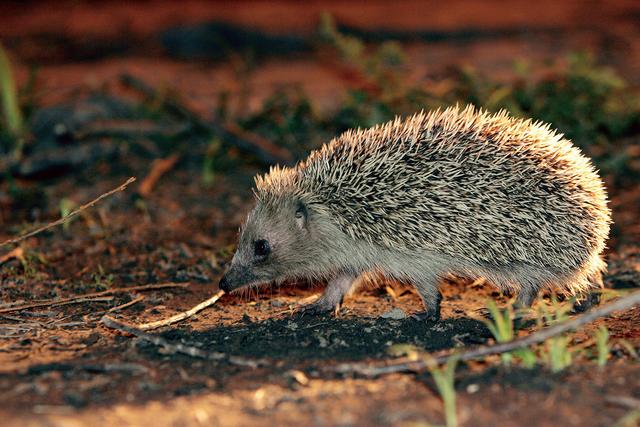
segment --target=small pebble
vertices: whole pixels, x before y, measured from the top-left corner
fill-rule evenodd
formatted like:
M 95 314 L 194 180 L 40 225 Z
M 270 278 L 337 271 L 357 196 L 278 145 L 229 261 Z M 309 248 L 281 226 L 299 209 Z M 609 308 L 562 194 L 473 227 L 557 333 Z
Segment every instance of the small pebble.
M 380 316 L 381 318 L 397 320 L 405 319 L 407 317 L 406 313 L 402 310 L 398 308 L 395 308 L 385 313 Z

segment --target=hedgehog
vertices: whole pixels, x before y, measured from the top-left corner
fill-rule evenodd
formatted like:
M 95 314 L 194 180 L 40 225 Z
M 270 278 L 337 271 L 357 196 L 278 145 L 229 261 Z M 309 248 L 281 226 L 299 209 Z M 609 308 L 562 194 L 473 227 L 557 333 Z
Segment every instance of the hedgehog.
M 543 288 L 576 297 L 584 309 L 590 307 L 606 266 L 602 256 L 611 223 L 604 185 L 592 163 L 567 139 L 543 122 L 513 118 L 505 111 L 493 114 L 473 106 L 422 112 L 367 129 L 348 130 L 292 167 L 272 167 L 266 175 L 255 177 L 255 205 L 241 228 L 238 247 L 218 287 L 225 291 L 296 280 L 327 281 L 324 294 L 304 310 L 317 313 L 330 311 L 337 307 L 359 277 L 371 275 L 415 286 L 424 304 L 427 320 L 440 319 L 440 280 L 449 274 L 470 279 L 482 277 L 505 293 L 515 293 L 517 306 L 529 307 Z

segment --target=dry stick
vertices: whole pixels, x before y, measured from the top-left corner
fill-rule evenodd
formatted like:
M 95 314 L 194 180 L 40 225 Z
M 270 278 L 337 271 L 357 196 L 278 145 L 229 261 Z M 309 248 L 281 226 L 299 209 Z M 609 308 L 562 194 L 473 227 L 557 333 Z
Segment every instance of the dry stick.
M 156 284 L 144 285 L 122 288 L 116 288 L 98 292 L 81 295 L 67 298 L 26 304 L 17 306 L 0 309 L 0 314 L 34 308 L 52 306 L 57 306 L 82 302 L 88 298 L 93 298 L 110 295 L 118 293 L 123 293 L 135 291 L 141 291 L 177 287 L 187 287 L 189 284 L 177 283 L 164 283 L 162 284 Z
M 23 235 L 16 238 L 13 238 L 0 243 L 0 247 L 17 243 L 55 226 L 63 224 L 69 221 L 70 219 L 86 209 L 91 207 L 102 200 L 118 192 L 122 191 L 130 184 L 136 180 L 135 176 L 130 178 L 118 187 L 107 192 L 101 195 L 95 199 L 85 204 L 63 217 L 57 220 Z
M 165 137 L 176 137 L 188 131 L 189 124 L 168 125 L 164 123 L 160 124 L 154 122 L 150 120 L 117 120 L 97 120 L 92 122 L 78 131 L 73 133 L 72 136 L 74 141 L 89 139 L 106 138 L 126 139 L 141 138 L 151 138 L 160 136 Z
M 151 343 L 157 346 L 162 347 L 169 352 L 183 354 L 193 357 L 216 360 L 224 359 L 225 355 L 221 353 L 210 353 L 198 348 L 178 343 L 174 344 L 159 336 L 146 333 L 135 326 L 115 319 L 106 315 L 101 318 L 100 322 L 109 328 L 118 330 L 135 336 Z
M 158 180 L 176 164 L 179 159 L 179 154 L 174 154 L 166 158 L 154 160 L 149 173 L 145 179 L 143 179 L 139 187 L 139 193 L 144 197 L 148 197 L 151 193 Z
M 140 302 L 146 298 L 142 295 L 140 295 L 140 296 L 126 303 L 110 308 L 110 309 L 106 311 L 110 313 L 113 312 L 118 311 L 131 306 Z
M 21 260 L 19 261 L 24 261 L 24 249 L 21 247 L 17 247 L 12 250 L 6 254 L 1 257 L 0 258 L 0 265 L 10 260 L 15 258 Z
M 548 339 L 592 322 L 601 317 L 607 316 L 613 312 L 630 308 L 640 303 L 640 290 L 608 304 L 567 321 L 559 323 L 526 336 L 509 342 L 488 346 L 474 348 L 463 352 L 439 356 L 429 360 L 415 360 L 392 363 L 384 366 L 371 366 L 363 363 L 341 364 L 330 370 L 342 373 L 357 373 L 369 377 L 394 373 L 420 371 L 428 368 L 434 363 L 443 363 L 452 357 L 456 357 L 462 361 L 474 359 L 490 355 L 503 353 L 540 343 Z
M 178 343 L 174 344 L 159 336 L 150 334 L 134 326 L 105 315 L 100 321 L 106 327 L 130 334 L 163 348 L 168 354 L 183 354 L 192 357 L 213 360 L 226 360 L 231 364 L 255 368 L 265 364 L 265 361 L 257 359 L 250 359 L 238 356 L 230 356 L 224 353 L 218 352 L 208 352 L 199 348 Z
M 242 150 L 253 154 L 258 160 L 267 165 L 279 162 L 290 162 L 293 158 L 292 154 L 285 148 L 273 143 L 267 139 L 253 133 L 243 130 L 232 124 L 226 124 L 210 123 L 202 119 L 195 113 L 173 99 L 163 99 L 163 106 L 168 112 L 190 123 L 195 129 L 204 131 L 211 134 L 217 135 L 226 142 Z M 135 90 L 148 99 L 155 100 L 159 98 L 158 91 L 143 81 L 129 74 L 124 74 L 119 78 L 123 84 Z
M 141 330 L 147 330 L 156 329 L 160 327 L 165 326 L 181 321 L 190 317 L 202 310 L 212 305 L 226 293 L 222 289 L 210 298 L 202 302 L 188 310 L 177 314 L 171 317 L 164 319 L 147 323 L 137 325 L 136 327 Z

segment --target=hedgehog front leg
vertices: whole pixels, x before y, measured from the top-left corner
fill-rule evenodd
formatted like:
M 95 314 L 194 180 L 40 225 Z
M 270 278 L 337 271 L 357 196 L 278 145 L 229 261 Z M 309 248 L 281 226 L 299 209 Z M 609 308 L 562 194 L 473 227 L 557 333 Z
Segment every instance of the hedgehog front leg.
M 354 275 L 348 274 L 340 274 L 329 281 L 324 293 L 317 301 L 304 307 L 303 310 L 305 313 L 318 314 L 333 311 L 342 301 L 344 297 L 350 290 L 356 278 Z

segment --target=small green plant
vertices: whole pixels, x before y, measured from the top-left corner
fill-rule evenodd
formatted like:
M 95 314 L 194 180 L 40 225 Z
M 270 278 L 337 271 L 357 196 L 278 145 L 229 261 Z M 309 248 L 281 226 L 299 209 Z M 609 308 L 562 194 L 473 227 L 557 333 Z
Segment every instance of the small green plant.
M 264 101 L 259 111 L 240 120 L 240 126 L 246 129 L 259 134 L 273 142 L 288 149 L 297 159 L 305 156 L 309 150 L 315 148 L 328 138 L 334 136 L 332 131 L 324 135 L 322 132 L 326 125 L 315 114 L 311 101 L 300 87 L 292 87 L 278 90 Z
M 575 301 L 575 297 L 564 302 L 560 302 L 555 295 L 552 294 L 549 306 L 541 305 L 538 309 L 538 315 L 536 319 L 538 328 L 543 327 L 545 323 L 551 325 L 549 324 L 559 323 L 568 320 Z
M 606 364 L 610 353 L 609 334 L 608 329 L 604 326 L 600 326 L 595 333 L 595 338 L 597 350 L 597 363 L 599 367 L 604 367 Z
M 423 91 L 412 84 L 403 49 L 397 42 L 386 42 L 374 47 L 369 47 L 356 37 L 340 33 L 332 17 L 326 13 L 322 17 L 318 33 L 323 46 L 328 46 L 336 52 L 342 62 L 349 67 L 348 73 L 352 76 L 352 87 L 348 90 L 345 101 L 332 119 L 338 132 L 355 127 L 369 127 L 392 118 L 397 114 L 408 114 L 429 106 L 425 99 Z
M 202 178 L 204 185 L 208 187 L 212 185 L 215 177 L 216 164 L 216 160 L 220 151 L 222 144 L 221 138 L 214 137 L 210 141 L 206 149 L 205 156 L 203 163 Z
M 537 357 L 535 352 L 528 348 L 523 348 L 513 352 L 514 355 L 518 357 L 521 363 L 524 367 L 528 369 L 532 369 L 536 365 L 537 361 Z
M 18 97 L 18 93 L 14 78 L 10 61 L 2 45 L 0 43 L 0 88 L 3 116 L 3 122 L 9 136 L 14 139 L 16 147 L 4 147 L 10 149 L 20 149 L 21 145 L 22 136 L 24 129 L 23 117 L 20 108 Z
M 570 366 L 572 362 L 573 353 L 570 347 L 571 338 L 567 336 L 560 336 L 549 339 L 545 344 L 545 346 L 547 361 L 552 372 L 556 373 L 561 371 Z
M 98 271 L 92 274 L 92 276 L 97 288 L 102 290 L 111 288 L 113 285 L 114 277 L 112 273 L 107 274 L 100 263 L 98 266 Z
M 514 313 L 513 306 L 509 305 L 502 311 L 493 300 L 488 300 L 487 305 L 491 318 L 492 319 L 483 319 L 484 323 L 490 331 L 498 343 L 505 343 L 513 340 L 515 336 L 514 321 L 513 323 Z M 502 353 L 501 357 L 504 363 L 508 365 L 512 360 L 512 353 Z
M 589 53 L 575 53 L 566 57 L 564 61 L 556 61 L 547 67 L 537 67 L 539 71 L 544 71 L 545 77 L 534 80 L 530 78 L 532 65 L 522 61 L 514 63 L 514 70 L 518 78 L 510 83 L 502 83 L 490 80 L 470 67 L 461 69 L 453 84 L 453 96 L 456 100 L 473 103 L 493 111 L 506 109 L 516 116 L 534 118 L 551 124 L 582 148 L 587 148 L 592 145 L 606 143 L 631 132 L 640 121 L 640 98 L 637 93 L 628 90 L 628 83 L 612 69 L 598 65 Z
M 67 216 L 76 208 L 76 204 L 68 198 L 62 198 L 59 203 L 60 216 L 63 218 Z M 62 226 L 64 231 L 67 232 L 69 228 L 71 222 L 75 220 L 75 218 L 71 218 L 70 220 L 65 222 Z
M 412 344 L 393 344 L 386 349 L 387 354 L 393 357 L 407 357 L 413 359 L 418 359 L 421 350 L 416 346 Z
M 555 61 L 535 66 L 524 60 L 514 61 L 515 80 L 503 82 L 487 77 L 471 67 L 462 67 L 440 81 L 432 84 L 417 81 L 409 72 L 402 47 L 395 43 L 386 43 L 369 46 L 356 37 L 341 33 L 330 15 L 323 15 L 318 33 L 321 46 L 330 48 L 348 69 L 351 84 L 345 100 L 331 120 L 338 132 L 355 127 L 367 127 L 390 119 L 399 114 L 410 114 L 418 110 L 453 105 L 457 103 L 475 105 L 491 111 L 506 109 L 513 115 L 549 123 L 590 154 L 604 171 L 624 173 L 634 156 L 613 143 L 622 138 L 633 136 L 640 125 L 640 94 L 613 69 L 598 64 L 588 52 L 574 53 Z
M 45 256 L 35 251 L 29 250 L 25 250 L 22 255 L 18 257 L 23 269 L 23 274 L 25 278 L 36 279 L 44 274 L 39 271 L 39 267 L 48 265 L 48 262 Z
M 543 358 L 547 363 L 552 372 L 556 373 L 561 371 L 568 367 L 572 364 L 574 351 L 571 347 L 572 340 L 570 336 L 564 335 L 551 338 L 544 343 L 541 350 L 541 354 Z M 549 307 L 541 306 L 539 310 L 539 315 L 537 319 L 538 327 L 543 327 L 545 323 L 550 324 L 559 323 L 567 320 L 573 305 L 574 299 L 568 301 L 563 303 L 559 302 L 554 294 L 551 299 L 551 303 Z
M 620 419 L 616 421 L 613 427 L 636 427 L 640 421 L 640 409 L 632 409 Z
M 440 366 L 428 356 L 428 368 L 430 373 L 433 378 L 439 393 L 443 401 L 445 418 L 447 427 L 454 427 L 458 426 L 456 404 L 456 394 L 454 385 L 455 377 L 455 370 L 459 359 L 455 356 L 448 359 L 444 366 Z

